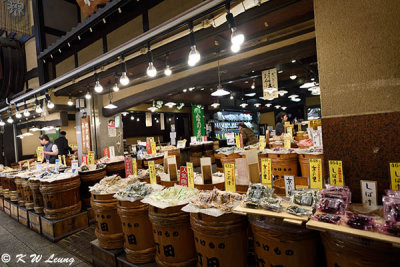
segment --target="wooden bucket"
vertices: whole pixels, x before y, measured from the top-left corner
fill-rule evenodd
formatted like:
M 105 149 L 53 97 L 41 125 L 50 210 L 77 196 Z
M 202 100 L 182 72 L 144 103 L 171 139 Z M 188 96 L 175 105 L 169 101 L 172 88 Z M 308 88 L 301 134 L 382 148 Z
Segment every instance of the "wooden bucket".
M 194 187 L 200 190 L 214 190 L 212 189 L 216 188 L 223 191 L 224 189 L 225 191 L 225 184 L 223 181 L 222 183 L 210 184 L 194 184 Z
M 190 156 L 190 162 L 194 163 L 193 164 L 193 167 L 199 167 L 200 165 L 200 160 L 201 156 L 199 157 L 194 157 Z
M 123 178 L 125 178 L 125 165 L 124 161 L 120 161 L 116 162 L 108 163 L 106 166 L 107 175 L 109 176 L 112 175 L 117 175 Z
M 254 235 L 254 245 L 257 262 L 262 264 L 264 266 L 305 266 L 309 267 L 316 266 L 320 266 L 318 249 L 320 246 L 318 233 L 312 230 L 308 230 L 303 226 L 284 224 L 282 219 L 273 218 L 261 216 L 256 216 L 250 215 L 249 219 L 253 235 Z
M 209 142 L 204 142 L 203 145 L 203 150 L 205 151 L 212 150 L 213 152 L 214 148 L 213 149 L 214 145 L 213 141 L 207 141 Z
M 92 192 L 91 205 L 94 210 L 97 223 L 95 233 L 99 241 L 99 246 L 105 249 L 118 249 L 123 248 L 124 242 L 124 236 L 123 234 L 121 220 L 117 213 L 118 200 L 112 197 L 115 194 L 93 194 Z
M 32 180 L 28 182 L 27 183 L 25 188 L 24 186 L 25 192 L 25 196 L 27 196 L 30 194 L 26 191 L 30 190 L 31 191 L 31 195 L 30 199 L 34 198 L 33 199 L 33 203 L 29 202 L 29 207 L 33 208 L 35 212 L 39 214 L 43 213 L 44 206 L 44 202 L 43 197 L 40 191 L 40 181 L 38 180 Z M 26 206 L 27 208 L 28 203 L 26 198 Z
M 8 191 L 10 201 L 14 202 L 18 202 L 18 196 L 17 187 L 15 181 L 16 176 L 11 175 L 7 177 L 6 176 L 6 180 L 8 184 L 9 192 Z
M 79 175 L 72 177 L 67 179 L 57 180 L 53 182 L 40 181 L 40 191 L 43 197 L 45 218 L 52 220 L 56 220 L 64 218 L 69 217 L 78 213 L 81 211 L 81 205 L 79 188 L 80 184 L 80 179 Z
M 191 225 L 194 233 L 195 245 L 198 257 L 197 261 L 199 266 L 218 266 L 223 267 L 239 266 L 247 267 L 248 242 L 247 225 L 247 217 L 242 215 L 232 214 L 225 214 L 218 217 L 215 217 L 199 213 L 192 213 L 190 216 Z
M 140 199 L 134 202 L 118 200 L 118 212 L 121 222 L 125 240 L 124 244 L 127 260 L 132 263 L 137 264 L 149 263 L 154 261 L 155 253 L 156 250 L 152 234 L 152 226 L 149 220 L 148 213 L 148 204 L 141 203 Z
M 190 155 L 192 157 L 202 157 L 203 156 L 203 152 L 191 152 Z
M 215 152 L 218 148 L 219 150 L 219 141 L 213 141 L 213 149 Z
M 274 193 L 278 195 L 282 195 L 282 196 L 286 195 L 284 178 L 279 178 L 281 179 L 274 180 L 273 183 Z M 308 188 L 308 177 L 295 177 L 295 185 L 296 189 L 307 188 Z
M 293 153 L 289 154 L 276 154 L 272 153 L 267 155 L 269 156 L 267 157 L 271 158 L 272 170 L 272 174 L 276 180 L 277 179 L 284 178 L 284 175 L 288 175 L 297 176 L 298 174 L 298 169 L 297 154 Z
M 149 205 L 149 217 L 152 224 L 154 240 L 156 245 L 156 261 L 159 266 L 175 266 L 184 267 L 195 266 L 196 256 L 194 244 L 193 231 L 191 231 L 189 214 L 181 211 L 182 206 L 178 206 L 162 209 Z
M 342 267 L 365 266 L 399 266 L 398 254 L 400 256 L 400 248 L 394 246 L 390 243 L 377 241 L 372 239 L 366 239 L 361 237 L 335 232 L 327 231 L 320 234 L 325 251 L 326 261 L 326 266 L 331 267 L 339 266 Z
M 177 167 L 179 170 L 180 164 L 180 157 L 181 159 L 180 153 L 180 149 L 175 149 L 173 150 L 169 150 L 168 153 L 169 156 L 174 156 L 176 157 Z
M 160 180 L 160 184 L 165 187 L 173 187 L 175 184 L 179 185 L 179 181 L 164 181 Z
M 309 167 L 309 160 L 312 159 L 321 159 L 322 171 L 323 177 L 325 177 L 324 158 L 323 154 L 319 155 L 305 154 L 299 154 L 298 157 L 300 165 L 301 171 L 301 176 L 305 177 L 309 177 L 310 176 Z
M 89 190 L 89 187 L 94 185 L 107 175 L 106 167 L 102 169 L 94 170 L 93 171 L 79 172 L 80 177 L 81 181 L 80 190 L 80 195 L 82 202 L 83 206 L 86 208 L 90 207 L 90 204 L 91 194 Z
M 16 185 L 17 189 L 18 199 L 18 203 L 20 206 L 24 206 L 25 204 L 24 205 L 25 200 L 23 187 L 22 184 L 23 181 L 21 177 L 16 177 L 15 180 Z
M 190 147 L 190 151 L 191 153 L 202 152 L 203 150 L 203 145 L 201 144 L 191 144 Z
M 24 205 L 27 210 L 29 210 L 33 209 L 33 200 L 32 191 L 30 187 L 29 186 L 29 178 L 21 178 L 21 182 L 22 190 Z

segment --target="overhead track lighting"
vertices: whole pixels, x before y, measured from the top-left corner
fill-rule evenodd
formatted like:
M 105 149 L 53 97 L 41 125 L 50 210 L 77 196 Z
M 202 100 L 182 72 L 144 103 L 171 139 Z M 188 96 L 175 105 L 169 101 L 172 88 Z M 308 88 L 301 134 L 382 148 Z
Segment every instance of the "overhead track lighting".
M 103 91 L 103 87 L 100 82 L 99 79 L 98 75 L 95 71 L 94 75 L 95 81 L 94 91 L 97 93 L 102 93 Z
M 55 104 L 54 106 L 54 103 L 52 103 L 50 97 L 48 93 L 46 92 L 45 96 L 47 103 L 47 107 L 50 109 L 54 108 Z
M 38 113 L 39 114 L 43 112 L 43 111 L 39 102 L 36 96 L 35 102 L 36 108 L 35 109 L 36 113 Z
M 226 19 L 228 23 L 230 29 L 232 33 L 231 34 L 231 48 L 232 52 L 236 53 L 237 52 L 240 50 L 241 46 L 244 42 L 245 38 L 243 34 L 237 28 L 233 15 L 230 11 L 230 1 L 226 1 L 226 10 L 227 12 Z
M 157 75 L 157 71 L 153 63 L 153 58 L 152 53 L 150 47 L 150 42 L 148 42 L 147 47 L 148 45 L 148 50 L 147 54 L 148 58 L 148 67 L 146 71 L 147 75 L 152 78 L 156 76 Z
M 270 103 L 268 103 L 264 105 L 267 107 L 269 107 L 273 104 Z
M 190 35 L 189 33 L 190 41 L 190 50 L 188 58 L 188 65 L 192 67 L 196 65 L 200 60 L 201 57 L 200 54 L 197 49 L 196 46 L 193 29 L 193 24 L 190 20 L 189 25 Z
M 15 108 L 16 112 L 15 116 L 18 120 L 19 119 L 22 117 L 21 113 L 20 113 L 16 102 L 15 104 Z
M 29 117 L 30 115 L 30 113 L 27 107 L 26 101 L 24 101 L 24 110 L 23 114 L 25 117 Z
M 121 67 L 121 73 L 122 73 L 120 78 L 120 82 L 122 86 L 125 86 L 129 84 L 129 79 L 127 75 L 127 68 L 126 63 L 124 59 L 124 57 L 122 54 L 121 59 L 122 60 Z
M 9 116 L 7 120 L 8 123 L 11 124 L 14 122 L 13 118 L 12 117 L 11 110 L 11 106 L 8 110 L 8 116 Z

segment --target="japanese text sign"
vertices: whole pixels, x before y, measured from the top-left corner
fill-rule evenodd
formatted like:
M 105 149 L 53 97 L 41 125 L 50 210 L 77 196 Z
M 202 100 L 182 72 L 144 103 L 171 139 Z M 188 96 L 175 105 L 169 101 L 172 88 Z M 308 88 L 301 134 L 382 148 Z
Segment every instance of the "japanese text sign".
M 132 165 L 132 160 L 130 156 L 126 156 L 124 160 L 125 166 L 125 177 L 129 177 L 128 176 L 133 174 Z
M 391 189 L 394 190 L 400 190 L 400 164 L 399 162 L 397 163 L 390 163 L 390 167 L 391 185 Z
M 227 191 L 236 192 L 235 177 L 235 164 L 231 163 L 225 163 L 224 165 L 225 183 L 225 190 Z
M 194 188 L 194 178 L 193 167 L 193 163 L 189 162 L 187 162 L 186 165 L 188 177 L 188 187 L 190 188 Z
M 157 184 L 156 175 L 155 166 L 154 161 L 148 161 L 148 167 L 150 179 L 150 183 L 153 184 Z
M 183 186 L 188 187 L 188 176 L 187 167 L 181 166 L 180 169 L 180 174 L 179 185 Z
M 323 187 L 322 167 L 322 164 L 321 159 L 310 159 L 309 161 L 310 175 L 309 180 L 310 188 L 313 189 L 322 189 Z
M 331 185 L 340 186 L 344 186 L 344 181 L 343 172 L 342 161 L 336 160 L 329 160 L 329 165 L 330 179 L 330 183 Z
M 262 180 L 262 184 L 265 184 L 269 186 L 267 187 L 272 187 L 272 166 L 271 159 L 269 158 L 261 158 L 261 166 Z
M 371 206 L 377 206 L 377 182 L 375 181 L 362 180 L 360 181 L 361 185 L 362 202 L 364 205 Z

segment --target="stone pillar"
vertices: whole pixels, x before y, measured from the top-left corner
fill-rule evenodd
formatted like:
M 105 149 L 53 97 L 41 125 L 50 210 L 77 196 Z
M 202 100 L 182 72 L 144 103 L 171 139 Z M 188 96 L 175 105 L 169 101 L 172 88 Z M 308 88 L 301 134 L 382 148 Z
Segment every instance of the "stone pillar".
M 382 0 L 361 0 L 357 1 L 339 0 L 334 1 L 320 0 L 314 0 L 315 21 L 319 75 L 321 91 L 322 120 L 324 149 L 326 160 L 342 160 L 344 165 L 345 182 L 349 185 L 353 193 L 353 202 L 361 201 L 360 180 L 378 180 L 379 202 L 385 189 L 390 188 L 389 162 L 400 162 L 400 33 L 400 1 Z

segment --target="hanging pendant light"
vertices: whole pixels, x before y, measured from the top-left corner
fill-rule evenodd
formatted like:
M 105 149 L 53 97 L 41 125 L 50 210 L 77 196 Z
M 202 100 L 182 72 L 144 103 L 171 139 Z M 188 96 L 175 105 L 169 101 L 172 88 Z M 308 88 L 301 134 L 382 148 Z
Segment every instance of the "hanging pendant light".
M 35 109 L 36 113 L 38 113 L 39 114 L 43 112 L 43 111 L 39 102 L 36 96 L 35 102 L 36 108 Z
M 18 120 L 19 119 L 22 117 L 21 113 L 20 113 L 16 102 L 15 104 L 15 108 L 16 112 L 15 116 Z
M 47 91 L 45 95 L 45 96 L 47 103 L 47 107 L 50 109 L 54 108 L 55 104 L 54 106 L 54 103 L 52 103 L 49 95 Z
M 234 18 L 233 14 L 230 11 L 230 1 L 226 1 L 226 10 L 227 12 L 226 19 L 228 23 L 230 29 L 232 33 L 231 34 L 231 48 L 232 52 L 236 53 L 236 52 L 240 51 L 241 46 L 244 42 L 245 38 L 243 33 L 240 32 L 237 28 Z
M 1 119 L 0 120 L 0 125 L 1 127 L 5 126 L 5 122 Z
M 86 95 L 85 93 L 85 98 L 88 100 L 90 100 L 92 97 L 88 89 Z
M 115 78 L 114 84 L 112 88 L 113 92 L 117 92 L 121 89 L 118 87 L 118 83 L 116 75 Z M 129 81 L 128 82 L 129 84 Z M 122 82 L 121 83 L 122 85 Z
M 155 105 L 155 101 L 153 101 L 153 105 L 147 109 L 150 110 L 152 112 L 154 112 L 158 109 Z
M 251 86 L 251 89 L 255 89 L 255 81 L 254 78 Z
M 30 115 L 30 113 L 27 107 L 26 101 L 24 101 L 24 113 L 23 113 L 25 117 L 29 117 Z
M 70 96 L 67 103 L 69 107 L 70 106 L 73 106 L 73 102 Z
M 129 77 L 127 75 L 127 68 L 126 63 L 124 59 L 124 57 L 122 54 L 121 58 L 122 62 L 121 63 L 121 73 L 122 73 L 119 82 L 120 80 L 121 85 L 124 86 L 128 85 L 129 83 Z
M 165 76 L 170 76 L 172 74 L 172 70 L 171 70 L 169 65 L 168 62 L 168 54 L 167 52 L 166 57 L 165 63 L 166 67 L 164 71 Z
M 189 28 L 190 32 L 189 36 L 190 40 L 190 50 L 188 58 L 188 65 L 192 67 L 194 66 L 200 61 L 201 57 L 199 51 L 197 50 L 195 41 L 193 29 L 193 24 L 191 20 L 189 23 Z
M 147 69 L 146 72 L 148 76 L 152 78 L 156 76 L 157 75 L 157 71 L 154 65 L 153 64 L 153 58 L 152 53 L 150 47 L 150 42 L 148 42 L 148 53 L 147 51 L 148 60 L 149 64 Z
M 212 93 L 211 92 L 211 96 L 224 96 L 230 94 L 230 92 L 223 89 L 223 88 L 220 81 L 220 71 L 219 58 L 218 61 L 218 69 L 217 67 L 218 73 L 218 81 L 219 83 L 217 87 L 217 90 Z
M 111 90 L 109 90 L 109 96 L 108 94 L 109 98 L 109 104 L 103 107 L 106 109 L 116 109 L 117 107 L 116 105 L 112 103 L 112 98 L 113 96 Z
M 101 93 L 103 92 L 103 88 L 101 84 L 100 83 L 99 78 L 97 73 L 95 72 L 94 76 L 95 78 L 95 82 L 94 91 L 97 93 Z
M 11 110 L 11 106 L 10 106 L 7 112 L 8 113 L 8 117 L 7 122 L 10 124 L 12 124 L 14 121 L 12 117 Z

